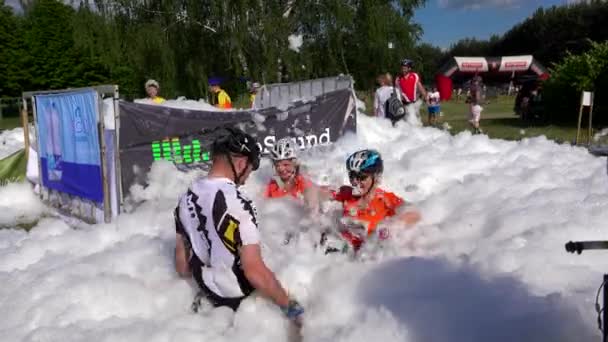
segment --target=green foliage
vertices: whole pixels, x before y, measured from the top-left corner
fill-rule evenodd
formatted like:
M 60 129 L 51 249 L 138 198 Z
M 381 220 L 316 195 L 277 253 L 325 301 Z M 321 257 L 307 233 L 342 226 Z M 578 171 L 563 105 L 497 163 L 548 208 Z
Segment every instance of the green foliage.
M 529 18 L 506 33 L 494 50 L 495 54 L 501 55 L 512 54 L 528 54 L 533 53 L 536 58 L 547 66 L 559 61 L 569 53 L 578 54 L 586 51 L 591 48 L 590 41 L 603 41 L 608 39 L 608 28 L 605 24 L 605 20 L 608 16 L 608 2 L 601 0 L 593 0 L 571 5 L 563 6 L 554 6 L 546 9 L 540 8 Z
M 28 78 L 22 67 L 22 63 L 25 61 L 26 55 L 22 40 L 20 39 L 22 35 L 22 28 L 18 19 L 13 13 L 11 8 L 5 5 L 5 0 L 0 0 L 0 97 L 10 97 L 20 93 L 22 89 L 21 83 Z
M 495 35 L 489 40 L 480 40 L 473 38 L 466 38 L 459 41 L 453 45 L 450 49 L 450 56 L 488 56 L 493 54 L 495 47 L 498 42 L 500 38 Z
M 58 0 L 25 1 L 24 15 L 14 15 L 7 6 L 0 7 L 0 76 L 0 96 L 18 96 L 22 90 L 52 89 L 108 83 L 118 84 L 123 95 L 129 98 L 145 96 L 143 85 L 149 77 L 160 81 L 162 96 L 170 98 L 181 96 L 192 98 L 206 97 L 208 77 L 220 77 L 224 79 L 223 85 L 233 97 L 246 92 L 245 79 L 268 83 L 290 81 L 348 73 L 354 75 L 358 88 L 371 88 L 377 73 L 397 70 L 399 60 L 404 57 L 427 59 L 428 53 L 418 53 L 415 45 L 422 31 L 412 20 L 414 9 L 423 4 L 425 0 L 329 0 L 325 1 L 307 0 L 86 0 L 70 2 L 81 5 L 76 9 Z M 290 50 L 290 35 L 302 36 L 302 45 L 298 51 Z M 388 49 L 388 42 L 394 43 L 394 49 Z
M 429 86 L 435 83 L 435 75 L 445 61 L 445 54 L 440 48 L 424 43 L 417 46 L 415 49 L 416 70 L 421 77 L 422 83 Z
M 598 113 L 608 108 L 608 42 L 598 43 L 591 42 L 592 49 L 587 52 L 577 55 L 569 54 L 551 70 L 551 78 L 544 84 L 543 95 L 549 113 L 561 113 L 560 117 L 555 115 L 552 119 L 573 122 L 577 120 L 581 91 L 595 91 L 595 104 L 594 112 Z M 596 116 L 596 121 L 607 122 L 600 116 Z

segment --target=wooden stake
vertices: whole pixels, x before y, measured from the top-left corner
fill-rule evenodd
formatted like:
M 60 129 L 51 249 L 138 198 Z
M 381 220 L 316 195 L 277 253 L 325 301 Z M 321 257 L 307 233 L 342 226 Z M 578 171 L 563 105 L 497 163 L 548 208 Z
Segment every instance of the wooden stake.
M 21 116 L 23 129 L 24 129 L 24 143 L 25 155 L 25 159 L 28 160 L 29 154 L 30 139 L 29 138 L 29 125 L 28 120 L 27 103 L 26 99 L 22 98 L 23 103 L 22 104 Z
M 579 112 L 578 122 L 577 129 L 577 133 L 575 142 L 575 146 L 579 144 L 579 140 L 581 127 L 583 110 L 583 101 L 584 93 L 585 92 L 581 93 L 581 98 Z
M 108 169 L 106 161 L 106 154 L 105 131 L 104 116 L 102 95 L 98 92 L 95 93 L 98 107 L 98 118 L 99 122 L 98 126 L 99 134 L 101 165 L 102 172 L 103 196 L 103 201 L 104 223 L 110 223 L 112 218 L 111 212 L 110 201 L 111 194 L 110 194 L 108 178 Z
M 591 143 L 592 125 L 592 120 L 593 106 L 594 96 L 594 92 L 591 92 L 591 96 L 590 94 L 591 100 L 589 112 L 589 120 L 588 137 L 589 135 L 588 141 L 588 145 L 592 144 Z

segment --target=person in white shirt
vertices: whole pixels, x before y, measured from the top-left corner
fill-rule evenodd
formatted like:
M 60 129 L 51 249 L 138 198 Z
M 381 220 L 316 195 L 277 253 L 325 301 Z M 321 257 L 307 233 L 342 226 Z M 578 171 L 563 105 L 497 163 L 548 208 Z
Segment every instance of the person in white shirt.
M 473 134 L 482 134 L 483 132 L 480 127 L 480 119 L 483 108 L 481 105 L 482 101 L 482 85 L 483 87 L 482 78 L 477 75 L 472 78 L 470 89 L 469 106 L 470 111 L 469 118 L 469 122 L 473 129 Z
M 236 311 L 243 300 L 256 290 L 263 296 L 272 300 L 284 313 L 289 319 L 300 325 L 304 310 L 297 301 L 290 298 L 284 288 L 262 259 L 260 246 L 261 244 L 255 205 L 237 188 L 245 183 L 251 172 L 258 169 L 260 161 L 260 150 L 256 140 L 250 135 L 236 128 L 227 128 L 228 134 L 220 137 L 214 141 L 212 149 L 213 158 L 211 169 L 206 177 L 196 179 L 179 201 L 178 205 L 174 212 L 176 235 L 175 265 L 177 273 L 184 277 L 193 277 L 201 290 L 197 298 L 206 298 L 214 307 L 226 306 Z M 196 301 L 192 307 L 197 312 L 198 308 Z
M 439 116 L 440 112 L 440 94 L 436 87 L 433 87 L 431 92 L 429 92 L 427 96 L 428 112 L 428 125 L 432 126 L 436 125 L 437 121 L 437 117 Z
M 392 77 L 389 72 L 378 76 L 377 81 L 380 86 L 375 92 L 373 108 L 375 116 L 381 118 L 386 118 L 386 106 L 387 102 L 394 90 L 392 83 Z

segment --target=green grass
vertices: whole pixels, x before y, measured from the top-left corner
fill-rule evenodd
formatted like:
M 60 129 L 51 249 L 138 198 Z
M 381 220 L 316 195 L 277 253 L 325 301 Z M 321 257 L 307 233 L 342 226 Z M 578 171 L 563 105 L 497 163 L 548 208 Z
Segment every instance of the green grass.
M 26 222 L 16 223 L 15 225 L 9 226 L 4 226 L 0 225 L 0 230 L 5 229 L 20 229 L 28 232 L 37 225 L 40 219 L 37 219 L 30 222 Z
M 22 126 L 20 117 L 6 117 L 1 119 L 0 120 L 0 130 L 9 129 L 11 129 Z M 31 117 L 30 120 L 31 122 Z
M 485 134 L 492 138 L 496 138 L 510 140 L 518 140 L 528 137 L 534 137 L 543 135 L 552 140 L 559 142 L 574 142 L 577 129 L 575 125 L 570 126 L 549 124 L 544 125 L 527 123 L 522 122 L 518 116 L 514 114 L 513 109 L 515 97 L 501 96 L 497 98 L 489 99 L 489 103 L 483 106 L 484 109 L 481 116 L 480 126 Z M 468 122 L 468 105 L 462 101 L 458 102 L 454 101 L 450 101 L 441 103 L 441 111 L 443 116 L 439 117 L 439 125 L 447 122 L 450 127 L 450 133 L 455 134 L 467 130 L 472 132 L 472 128 Z M 366 112 L 369 116 L 372 110 L 373 93 L 359 92 L 358 97 L 366 103 Z M 421 116 L 426 126 L 427 124 L 427 116 L 426 105 L 421 110 Z
M 483 105 L 484 109 L 481 116 L 480 125 L 485 134 L 490 137 L 511 140 L 518 140 L 527 137 L 533 137 L 543 135 L 550 139 L 560 142 L 570 142 L 574 140 L 576 136 L 576 126 L 568 126 L 548 124 L 538 124 L 523 122 L 513 111 L 514 97 L 501 96 L 494 99 L 490 99 L 488 104 Z M 450 101 L 442 103 L 442 110 L 443 116 L 440 118 L 441 122 L 447 122 L 451 127 L 450 132 L 457 133 L 466 130 L 472 130 L 468 121 L 468 104 L 461 102 Z M 426 110 L 422 110 L 422 115 L 426 121 Z

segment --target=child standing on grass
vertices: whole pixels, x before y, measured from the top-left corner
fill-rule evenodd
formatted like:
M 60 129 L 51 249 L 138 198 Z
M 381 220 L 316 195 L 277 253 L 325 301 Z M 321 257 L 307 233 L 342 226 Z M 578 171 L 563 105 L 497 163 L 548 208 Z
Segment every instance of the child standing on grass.
M 437 88 L 433 87 L 431 92 L 428 93 L 427 101 L 428 105 L 427 110 L 428 108 L 428 125 L 433 126 L 437 125 L 437 119 L 440 113 L 440 94 Z

